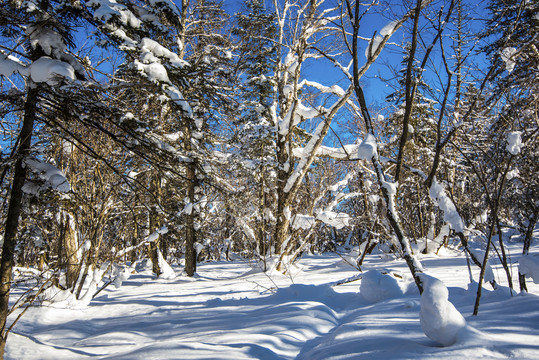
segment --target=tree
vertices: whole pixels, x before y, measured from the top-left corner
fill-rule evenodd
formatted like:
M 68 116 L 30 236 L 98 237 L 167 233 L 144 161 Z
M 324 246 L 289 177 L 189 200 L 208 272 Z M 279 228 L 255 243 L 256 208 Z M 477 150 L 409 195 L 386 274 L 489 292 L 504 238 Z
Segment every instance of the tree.
M 16 90 L 18 96 L 25 97 L 20 109 L 22 120 L 17 143 L 13 153 L 13 170 L 9 205 L 6 217 L 2 255 L 0 262 L 0 357 L 3 357 L 6 339 L 10 329 L 6 327 L 12 273 L 20 214 L 22 209 L 23 189 L 29 167 L 28 158 L 31 154 L 32 144 L 32 137 L 40 111 L 40 97 L 44 94 L 54 94 L 63 91 L 62 85 L 79 78 L 84 78 L 84 68 L 75 57 L 68 52 L 68 46 L 72 46 L 73 30 L 80 18 L 80 9 L 71 4 L 66 4 L 62 1 L 51 1 L 34 4 L 30 2 L 18 3 L 9 1 L 5 3 L 1 14 L 2 38 L 7 40 L 0 56 L 1 74 L 6 81 L 13 77 L 11 84 L 24 80 L 26 83 L 23 91 Z M 15 94 L 3 93 L 3 101 L 10 100 Z M 21 61 L 13 55 L 24 57 Z M 58 13 L 62 14 L 60 21 Z M 23 39 L 21 44 L 18 39 Z
M 269 247 L 271 220 L 274 210 L 272 204 L 273 200 L 270 194 L 275 185 L 275 179 L 271 171 L 275 166 L 275 127 L 272 123 L 271 110 L 271 105 L 273 101 L 273 91 L 275 68 L 277 62 L 276 27 L 276 15 L 268 11 L 261 0 L 245 0 L 245 12 L 236 14 L 237 24 L 233 32 L 238 38 L 237 48 L 239 80 L 240 84 L 238 117 L 233 123 L 237 128 L 233 138 L 233 143 L 239 146 L 237 155 L 239 164 L 249 162 L 249 166 L 240 166 L 244 168 L 245 173 L 246 178 L 254 192 L 253 199 L 258 204 L 252 227 L 256 229 L 255 233 L 258 253 L 263 259 L 267 254 Z
M 276 71 L 272 109 L 272 123 L 277 128 L 276 139 L 277 176 L 276 183 L 277 192 L 276 221 L 274 240 L 276 254 L 282 254 L 278 269 L 283 270 L 283 259 L 294 245 L 289 243 L 289 227 L 291 217 L 294 213 L 293 204 L 303 180 L 316 156 L 316 154 L 329 130 L 332 120 L 350 97 L 352 88 L 344 90 L 337 85 L 327 87 L 313 81 L 301 80 L 302 65 L 308 60 L 320 58 L 320 52 L 315 50 L 321 41 L 337 31 L 330 24 L 329 19 L 337 14 L 338 9 L 324 8 L 321 2 L 310 1 L 302 4 L 296 4 L 287 1 L 282 5 L 274 2 L 278 25 L 279 59 Z M 320 119 L 313 133 L 306 133 L 301 157 L 295 157 L 292 151 L 294 147 L 301 147 L 296 141 L 301 141 L 300 126 L 316 118 Z M 306 105 L 309 101 L 305 96 L 307 88 L 312 88 L 321 96 L 327 93 L 327 101 L 333 101 L 329 107 L 313 107 Z M 294 30 L 289 38 L 286 36 L 289 25 Z

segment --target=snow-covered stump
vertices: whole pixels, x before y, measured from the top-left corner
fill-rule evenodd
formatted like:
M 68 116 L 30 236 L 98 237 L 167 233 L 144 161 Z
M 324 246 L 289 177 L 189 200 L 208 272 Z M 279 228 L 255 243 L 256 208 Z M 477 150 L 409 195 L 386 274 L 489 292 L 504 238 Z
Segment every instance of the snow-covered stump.
M 531 278 L 535 284 L 539 284 L 539 255 L 523 255 L 519 260 L 519 273 L 523 275 L 527 278 Z
M 432 340 L 444 346 L 449 346 L 454 344 L 457 340 L 459 332 L 466 328 L 466 321 L 462 315 L 448 299 L 449 292 L 446 286 L 438 279 L 422 273 L 419 276 L 423 285 L 423 291 L 420 302 L 421 306 L 420 313 L 420 321 L 421 327 L 426 336 Z

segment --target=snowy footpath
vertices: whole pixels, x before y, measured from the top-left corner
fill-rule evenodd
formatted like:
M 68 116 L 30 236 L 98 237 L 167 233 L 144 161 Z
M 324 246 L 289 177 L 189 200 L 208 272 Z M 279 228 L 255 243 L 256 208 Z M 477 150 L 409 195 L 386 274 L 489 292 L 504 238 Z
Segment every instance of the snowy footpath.
M 234 359 L 482 359 L 539 359 L 539 286 L 528 280 L 529 294 L 509 294 L 502 268 L 493 262 L 494 275 L 501 286 L 495 291 L 485 284 L 478 317 L 472 315 L 477 284 L 470 282 L 465 256 L 455 251 L 445 250 L 443 255 L 425 255 L 420 258 L 430 279 L 437 285 L 430 294 L 435 297 L 446 288 L 433 278 L 439 279 L 449 289 L 449 299 L 454 306 L 447 314 L 447 319 L 465 326 L 457 326 L 452 345 L 444 347 L 425 335 L 422 326 L 432 326 L 433 319 L 420 320 L 420 315 L 429 317 L 429 307 L 420 303 L 433 300 L 421 299 L 403 261 L 374 254 L 366 257 L 362 274 L 347 263 L 355 257 L 330 254 L 303 257 L 287 276 L 273 272 L 266 274 L 241 261 L 200 264 L 196 278 L 189 278 L 179 274 L 174 280 L 154 279 L 148 269 L 133 273 L 118 289 L 110 285 L 91 301 L 89 306 L 76 306 L 62 302 L 30 308 L 15 327 L 9 337 L 6 352 L 6 359 Z M 514 262 L 518 260 L 519 248 L 516 244 L 510 248 Z M 478 269 L 471 268 L 473 277 L 478 280 Z M 518 274 L 517 264 L 512 267 L 513 274 Z M 463 314 L 462 320 L 450 311 Z

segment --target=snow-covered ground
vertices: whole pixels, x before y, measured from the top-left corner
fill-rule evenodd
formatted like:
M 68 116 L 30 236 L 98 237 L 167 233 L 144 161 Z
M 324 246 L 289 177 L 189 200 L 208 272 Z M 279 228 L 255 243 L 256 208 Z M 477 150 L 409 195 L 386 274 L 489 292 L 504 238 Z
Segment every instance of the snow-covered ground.
M 495 291 L 485 284 L 478 317 L 472 315 L 477 285 L 469 285 L 469 275 L 465 257 L 456 251 L 445 250 L 443 255 L 423 255 L 421 259 L 427 274 L 441 280 L 449 290 L 449 300 L 466 320 L 467 326 L 458 327 L 454 344 L 444 348 L 426 336 L 420 322 L 421 300 L 419 295 L 403 261 L 374 254 L 366 257 L 361 274 L 346 262 L 355 260 L 353 254 L 343 257 L 333 254 L 303 257 L 287 276 L 273 271 L 267 274 L 254 270 L 249 263 L 239 261 L 200 264 L 195 278 L 178 275 L 174 280 L 154 279 L 148 269 L 135 273 L 117 289 L 111 285 L 104 290 L 86 307 L 77 309 L 59 304 L 29 308 L 8 338 L 6 359 L 81 359 L 92 357 L 103 359 L 422 359 L 468 359 L 491 358 L 539 359 L 539 286 L 528 280 L 529 293 L 512 296 L 504 286 Z M 493 260 L 495 280 L 504 285 L 505 274 Z M 517 261 L 521 244 L 511 244 L 509 248 L 513 261 Z M 443 287 L 437 284 L 430 294 L 436 298 Z M 427 316 L 430 308 L 424 306 L 421 316 Z M 474 278 L 478 280 L 478 270 L 472 268 Z M 517 279 L 518 269 L 515 264 L 512 270 Z M 338 284 L 346 279 L 355 281 Z

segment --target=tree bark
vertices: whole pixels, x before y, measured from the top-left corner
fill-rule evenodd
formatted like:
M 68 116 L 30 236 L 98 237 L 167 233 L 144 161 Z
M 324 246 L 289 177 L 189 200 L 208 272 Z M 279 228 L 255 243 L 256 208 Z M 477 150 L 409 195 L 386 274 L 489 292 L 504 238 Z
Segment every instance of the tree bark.
M 79 262 L 77 256 L 78 245 L 76 239 L 75 229 L 72 228 L 71 223 L 71 215 L 64 211 L 62 217 L 63 247 L 65 252 L 66 270 L 66 288 L 71 290 L 75 286 L 78 276 Z
M 186 215 L 185 233 L 186 237 L 185 242 L 186 249 L 185 258 L 185 270 L 187 275 L 191 277 L 196 271 L 196 258 L 197 256 L 195 246 L 196 241 L 195 218 L 195 192 L 197 184 L 196 173 L 196 165 L 194 161 L 187 164 L 186 175 L 188 183 L 187 185 L 188 199 L 192 205 L 192 209 L 190 213 Z
M 148 251 L 150 259 L 152 262 L 152 271 L 156 274 L 157 278 L 162 272 L 159 265 L 158 257 L 159 239 L 157 239 L 148 243 Z M 160 224 L 158 212 L 157 210 L 158 204 L 154 204 L 151 208 L 149 216 L 149 220 L 150 234 L 160 228 Z M 157 202 L 161 201 L 160 190 L 161 186 L 158 172 L 155 172 L 152 177 L 151 182 L 151 189 L 154 196 L 154 201 Z
M 6 329 L 7 318 L 9 310 L 9 298 L 12 279 L 12 269 L 14 265 L 15 247 L 17 243 L 17 234 L 20 216 L 22 208 L 23 193 L 22 189 L 26 180 L 27 170 L 24 161 L 30 153 L 33 129 L 36 116 L 39 91 L 37 87 L 29 88 L 24 108 L 24 112 L 23 123 L 20 134 L 20 143 L 16 153 L 16 160 L 7 215 L 6 219 L 2 255 L 0 262 L 0 356 L 3 359 L 7 336 Z
M 539 212 L 536 211 L 530 218 L 524 242 L 522 255 L 526 255 L 529 253 L 529 249 L 532 241 L 533 231 L 537 222 L 539 216 Z M 525 279 L 525 275 L 519 272 L 519 280 L 520 290 L 528 292 Z
M 377 177 L 377 180 L 386 203 L 386 212 L 387 218 L 400 244 L 403 253 L 403 257 L 409 268 L 420 293 L 423 293 L 423 286 L 418 274 L 422 272 L 422 268 L 418 261 L 412 256 L 409 241 L 405 236 L 399 218 L 397 217 L 396 210 L 392 212 L 391 205 L 395 200 L 391 198 L 395 195 L 389 193 L 386 183 L 385 175 L 378 154 L 374 153 L 371 160 Z M 375 135 L 371 117 L 366 104 L 363 90 L 359 82 L 360 77 L 359 64 L 358 66 L 359 59 L 357 41 L 359 30 L 359 8 L 360 4 L 357 1 L 354 5 L 354 14 L 352 14 L 352 8 L 349 2 L 348 7 L 349 14 L 352 20 L 353 34 L 352 48 L 353 72 L 353 84 L 356 95 L 366 127 L 368 134 Z

